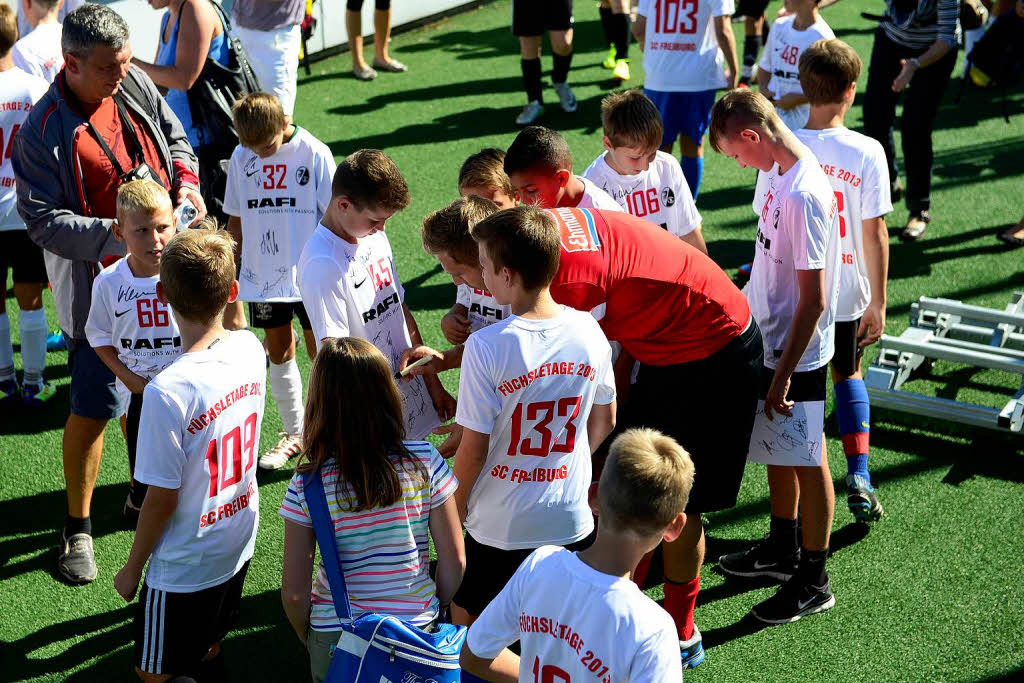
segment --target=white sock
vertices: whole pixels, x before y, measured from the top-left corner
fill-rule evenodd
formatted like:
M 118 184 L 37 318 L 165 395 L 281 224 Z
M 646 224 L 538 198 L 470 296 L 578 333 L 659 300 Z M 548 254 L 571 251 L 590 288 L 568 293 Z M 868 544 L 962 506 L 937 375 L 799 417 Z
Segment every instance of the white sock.
M 28 311 L 19 310 L 19 328 L 24 371 L 24 384 L 41 384 L 46 361 L 46 339 L 48 335 L 47 323 L 44 310 L 40 309 Z
M 7 381 L 15 378 L 13 350 L 11 335 L 10 322 L 7 312 L 0 313 L 0 381 Z
M 302 379 L 295 358 L 280 364 L 270 363 L 269 372 L 271 391 L 283 424 L 283 429 L 290 435 L 300 434 L 303 426 Z
M 987 26 L 983 26 L 976 29 L 968 30 L 963 32 L 964 42 L 964 48 L 963 52 L 965 56 L 964 66 L 965 70 L 965 75 L 969 64 L 967 57 L 969 57 L 971 51 L 976 43 L 984 34 L 986 30 Z

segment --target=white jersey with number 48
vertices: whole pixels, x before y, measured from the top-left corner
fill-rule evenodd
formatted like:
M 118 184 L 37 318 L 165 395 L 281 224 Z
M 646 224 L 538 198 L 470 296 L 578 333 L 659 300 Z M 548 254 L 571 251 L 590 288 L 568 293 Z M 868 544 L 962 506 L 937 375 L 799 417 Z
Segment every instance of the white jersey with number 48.
M 840 246 L 842 251 L 836 322 L 847 322 L 860 319 L 871 300 L 871 285 L 868 274 L 863 243 L 863 221 L 883 216 L 892 210 L 887 162 L 881 145 L 874 139 L 843 127 L 820 130 L 802 129 L 796 132 L 797 137 L 814 153 L 835 192 L 839 219 Z
M 471 334 L 464 347 L 456 422 L 464 427 L 490 436 L 486 462 L 471 491 L 465 528 L 479 543 L 506 550 L 532 548 L 547 544 L 566 545 L 585 538 L 594 527 L 586 496 L 592 475 L 587 423 L 593 404 L 609 405 L 616 397 L 610 347 L 597 321 L 591 315 L 566 307 L 554 318 L 535 320 L 515 316 Z

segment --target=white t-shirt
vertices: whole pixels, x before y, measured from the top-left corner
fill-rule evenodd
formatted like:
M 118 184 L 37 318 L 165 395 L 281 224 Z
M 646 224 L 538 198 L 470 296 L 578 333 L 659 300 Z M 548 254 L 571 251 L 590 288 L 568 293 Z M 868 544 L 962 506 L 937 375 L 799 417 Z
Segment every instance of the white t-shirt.
M 62 48 L 62 26 L 59 22 L 58 23 L 41 24 L 32 31 L 18 40 L 12 48 L 12 57 L 16 66 L 27 72 L 43 78 L 47 83 L 52 83 L 64 64 Z
M 767 88 L 779 99 L 788 94 L 803 92 L 799 79 L 798 65 L 800 56 L 805 49 L 818 40 L 835 38 L 835 34 L 820 15 L 813 25 L 804 30 L 793 29 L 795 15 L 790 15 L 776 20 L 771 27 L 759 66 L 771 75 Z M 777 109 L 779 116 L 793 132 L 806 126 L 810 106 L 805 103 L 788 110 Z
M 457 296 L 456 303 L 465 306 L 468 311 L 467 316 L 470 322 L 470 334 L 492 324 L 508 318 L 512 315 L 510 305 L 499 304 L 487 290 L 476 289 L 466 284 L 460 284 L 457 288 Z
M 576 207 L 581 209 L 588 208 L 604 210 L 619 211 L 623 210 L 615 200 L 590 180 L 582 176 L 577 176 L 583 183 L 585 187 L 584 193 Z
M 683 0 L 679 2 L 667 2 L 663 0 L 640 0 L 636 14 L 646 17 L 645 40 L 643 63 L 646 76 L 644 87 L 651 90 L 667 92 L 693 92 L 719 89 L 728 86 L 724 73 L 726 61 L 715 34 L 713 17 L 731 16 L 734 12 L 734 0 Z
M 621 175 L 607 164 L 607 150 L 587 168 L 584 175 L 619 203 L 620 209 L 657 225 L 680 237 L 688 234 L 701 226 L 701 217 L 697 209 L 679 163 L 672 155 L 659 151 L 647 170 L 635 175 Z
M 266 358 L 262 344 L 250 331 L 236 331 L 206 350 L 183 354 L 146 386 L 139 428 L 139 444 L 135 476 L 140 483 L 178 490 L 178 504 L 150 559 L 145 583 L 153 588 L 180 593 L 196 592 L 229 580 L 252 557 L 259 519 L 259 496 L 255 472 L 265 400 Z
M 393 369 L 397 369 L 403 352 L 412 345 L 403 310 L 404 290 L 398 277 L 390 242 L 384 232 L 373 233 L 353 244 L 342 239 L 322 225 L 318 225 L 303 250 L 299 262 L 299 287 L 318 347 L 323 338 L 352 336 L 369 340 L 387 357 Z M 440 421 L 421 376 L 411 381 L 399 381 L 398 385 L 403 395 L 407 437 L 411 440 L 422 440 Z
M 298 126 L 293 136 L 272 156 L 265 159 L 239 144 L 230 158 L 224 205 L 225 214 L 240 217 L 243 237 L 241 260 L 239 299 L 245 301 L 289 302 L 301 300 L 296 277 L 296 265 L 306 242 L 330 204 L 332 179 L 335 169 L 333 157 L 327 146 Z
M 0 160 L 0 227 L 0 231 L 25 230 L 25 224 L 15 208 L 17 200 L 14 174 L 9 152 L 12 148 L 12 140 L 28 116 L 32 107 L 49 88 L 49 84 L 40 78 L 16 67 L 0 72 Z
M 610 347 L 597 321 L 591 315 L 564 306 L 558 317 L 542 320 L 528 320 L 515 316 L 471 334 L 464 346 L 456 421 L 464 427 L 490 436 L 486 464 L 473 486 L 468 503 L 467 531 L 480 543 L 505 550 L 534 548 L 549 544 L 565 545 L 581 540 L 593 530 L 593 518 L 586 498 L 592 475 L 587 423 L 593 404 L 607 405 L 615 399 L 615 387 Z
M 156 294 L 156 286 L 160 276 L 142 277 L 134 276 L 125 257 L 102 270 L 93 282 L 91 305 L 85 328 L 86 336 L 91 347 L 112 346 L 117 349 L 119 360 L 132 372 L 151 380 L 178 357 L 183 349 L 177 325 L 168 305 L 159 301 Z M 124 399 L 129 391 L 118 378 L 115 386 Z
M 468 631 L 466 644 L 475 656 L 489 659 L 497 656 L 504 648 L 519 639 L 521 646 L 520 682 L 653 683 L 683 683 L 678 636 L 672 618 L 629 579 L 600 572 L 580 560 L 577 554 L 560 547 L 545 546 L 531 554 Z
M 885 215 L 892 210 L 890 194 L 891 190 L 887 162 L 881 145 L 874 139 L 843 127 L 820 130 L 802 129 L 796 133 L 797 137 L 810 148 L 818 160 L 834 191 L 838 207 L 841 256 L 839 294 L 836 321 L 845 322 L 856 320 L 862 316 L 871 300 L 871 286 L 866 265 L 863 243 L 863 221 Z
M 816 369 L 828 363 L 834 352 L 834 323 L 838 296 L 840 255 L 838 234 L 837 203 L 828 181 L 813 155 L 808 154 L 780 176 L 777 164 L 769 173 L 759 172 L 753 206 L 759 218 L 754 260 L 750 280 L 743 290 L 762 334 L 765 366 L 774 368 L 786 344 L 799 299 L 798 270 L 824 270 L 826 307 L 794 372 L 804 372 Z

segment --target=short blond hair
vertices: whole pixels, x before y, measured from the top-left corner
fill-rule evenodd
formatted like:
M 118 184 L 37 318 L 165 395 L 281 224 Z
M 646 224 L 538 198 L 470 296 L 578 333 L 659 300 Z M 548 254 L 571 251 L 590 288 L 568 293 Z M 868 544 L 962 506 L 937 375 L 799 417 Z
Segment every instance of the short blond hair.
M 499 190 L 510 198 L 515 196 L 515 190 L 503 167 L 505 156 L 505 152 L 497 148 L 486 148 L 469 156 L 463 163 L 460 169 L 458 180 L 458 188 L 486 188 Z
M 859 78 L 863 65 L 861 59 L 849 45 L 837 39 L 817 40 L 803 51 L 799 60 L 799 78 L 804 94 L 812 105 L 834 104 L 841 103 L 848 88 Z
M 784 127 L 772 103 L 762 94 L 747 88 L 736 88 L 725 93 L 714 105 L 709 130 L 710 143 L 715 151 L 721 153 L 721 142 L 739 130 L 757 127 L 776 136 Z
M 165 296 L 175 313 L 191 321 L 207 324 L 222 315 L 235 280 L 234 241 L 226 232 L 203 229 L 185 230 L 176 235 L 163 250 L 160 268 L 160 280 Z
M 123 184 L 117 189 L 116 204 L 116 214 L 118 222 L 123 225 L 129 213 L 139 213 L 147 215 L 151 215 L 159 211 L 172 208 L 171 198 L 167 190 L 160 184 L 150 179 L 136 179 Z
M 424 250 L 435 256 L 443 252 L 460 264 L 474 266 L 479 264 L 477 245 L 470 232 L 474 226 L 499 210 L 495 202 L 474 195 L 458 199 L 447 206 L 428 215 L 422 222 L 421 237 Z
M 241 144 L 250 149 L 264 145 L 285 129 L 286 119 L 282 105 L 275 95 L 263 92 L 249 94 L 235 101 L 232 110 L 233 122 Z
M 601 100 L 601 109 L 603 130 L 613 148 L 629 146 L 647 151 L 659 149 L 663 142 L 664 129 L 660 113 L 652 101 L 639 88 L 609 94 Z
M 470 228 L 470 234 L 477 244 L 484 244 L 488 255 L 497 271 L 505 267 L 518 273 L 526 290 L 536 291 L 550 285 L 559 269 L 561 248 L 559 230 L 551 214 L 538 207 L 530 205 L 521 205 L 492 214 Z
M 600 520 L 618 531 L 631 530 L 643 535 L 661 534 L 686 507 L 694 478 L 695 469 L 689 454 L 671 437 L 649 428 L 639 428 L 626 431 L 612 442 L 599 485 Z

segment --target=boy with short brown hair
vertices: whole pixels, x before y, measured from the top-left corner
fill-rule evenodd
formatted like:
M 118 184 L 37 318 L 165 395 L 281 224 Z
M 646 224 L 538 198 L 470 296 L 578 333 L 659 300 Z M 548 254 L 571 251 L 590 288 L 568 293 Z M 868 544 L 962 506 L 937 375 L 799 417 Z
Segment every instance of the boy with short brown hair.
M 303 248 L 329 204 L 335 163 L 329 148 L 310 133 L 290 122 L 276 96 L 266 93 L 252 93 L 236 101 L 231 111 L 240 142 L 229 162 L 223 212 L 229 215 L 227 228 L 238 244 L 240 259 L 240 300 L 248 302 L 251 326 L 265 330 L 265 344 L 270 362 L 270 386 L 282 423 L 282 432 L 276 444 L 260 458 L 260 468 L 276 469 L 301 452 L 302 406 L 302 379 L 295 358 L 295 341 L 291 319 L 297 317 L 303 330 L 308 355 L 314 356 L 316 345 L 297 284 L 296 266 Z
M 254 472 L 265 400 L 265 353 L 258 339 L 248 330 L 229 332 L 222 326 L 223 309 L 238 293 L 231 238 L 225 233 L 199 229 L 181 232 L 164 247 L 156 296 L 170 308 L 180 330 L 182 354 L 146 385 L 139 431 L 141 438 L 135 477 L 149 486 L 127 562 L 114 578 L 115 589 L 127 602 L 133 599 L 147 563 L 145 579 L 134 614 L 134 671 L 145 681 L 182 677 L 217 680 L 227 679 L 220 644 L 237 619 L 245 577 L 254 548 L 259 518 L 259 494 Z
M 524 203 L 552 209 L 564 207 L 579 208 L 593 208 L 617 211 L 622 210 L 616 202 L 587 178 L 573 174 L 572 156 L 565 138 L 556 131 L 540 126 L 529 126 L 519 133 L 505 154 L 504 169 L 518 195 Z
M 504 588 L 470 628 L 460 659 L 464 669 L 489 680 L 528 680 L 522 676 L 531 670 L 538 680 L 577 680 L 682 682 L 676 627 L 668 614 L 642 592 L 629 577 L 636 564 L 663 541 L 670 542 L 678 537 L 686 520 L 685 509 L 694 477 L 694 466 L 687 452 L 673 439 L 649 428 L 624 431 L 612 444 L 597 491 L 589 500 L 598 521 L 597 537 L 590 547 L 574 554 L 550 545 L 534 551 L 521 565 Z M 545 620 L 562 626 L 586 644 L 586 654 L 578 653 L 561 633 L 553 637 L 536 626 Z M 506 648 L 515 640 L 521 640 L 521 659 Z
M 467 230 L 497 210 L 495 203 L 478 195 L 470 194 L 432 213 L 424 219 L 421 231 L 421 237 L 424 250 L 438 259 L 442 267 L 452 278 L 457 287 L 457 297 L 452 309 L 441 319 L 441 330 L 447 340 L 453 344 L 462 344 L 471 333 L 508 317 L 512 313 L 509 306 L 499 304 L 488 291 L 471 285 L 459 275 L 466 269 L 479 270 L 477 246 Z
M 834 322 L 839 289 L 840 260 L 837 201 L 828 180 L 811 151 L 788 129 L 764 95 L 743 88 L 726 93 L 712 108 L 711 144 L 719 152 L 759 171 L 753 206 L 759 218 L 752 274 L 744 292 L 763 338 L 764 360 L 759 407 L 747 459 L 767 464 L 771 507 L 771 530 L 767 538 L 748 550 L 720 557 L 719 568 L 727 574 L 740 577 L 766 576 L 785 581 L 775 595 L 751 608 L 752 615 L 765 623 L 782 624 L 831 608 L 835 603 L 825 567 L 833 515 L 834 491 L 827 460 L 823 424 L 827 367 L 834 354 Z M 802 513 L 802 537 L 798 540 L 798 512 Z
M 672 155 L 659 150 L 663 132 L 661 117 L 653 102 L 639 90 L 629 90 L 606 95 L 601 104 L 605 151 L 584 172 L 583 177 L 592 181 L 619 203 L 622 210 L 665 229 L 706 254 L 707 250 L 701 231 L 702 223 L 680 164 Z

